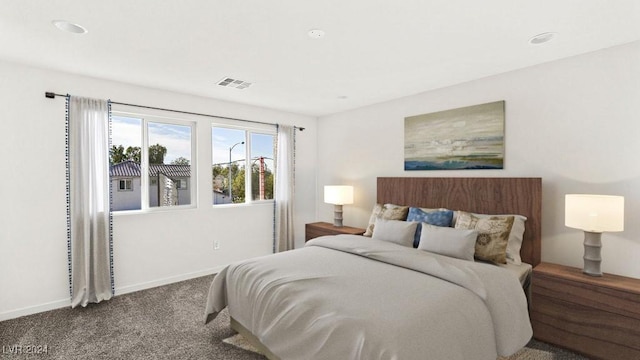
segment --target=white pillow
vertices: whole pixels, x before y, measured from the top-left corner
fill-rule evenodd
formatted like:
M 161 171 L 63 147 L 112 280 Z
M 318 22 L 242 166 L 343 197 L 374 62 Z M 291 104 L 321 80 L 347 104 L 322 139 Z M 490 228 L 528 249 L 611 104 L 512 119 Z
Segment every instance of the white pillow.
M 474 261 L 475 246 L 478 235 L 478 230 L 459 229 L 448 227 L 443 227 L 435 226 L 423 223 L 421 236 L 418 249 L 465 260 Z
M 471 213 L 473 215 L 480 218 L 484 218 L 494 216 L 514 216 L 514 222 L 510 232 L 506 252 L 507 262 L 517 265 L 521 265 L 522 263 L 520 252 L 523 240 L 523 236 L 525 229 L 525 223 L 527 219 L 525 216 L 512 214 L 505 214 L 495 215 Z M 455 227 L 459 211 L 454 211 L 454 214 L 451 227 Z
M 409 247 L 413 247 L 414 236 L 417 228 L 418 222 L 410 222 L 395 220 L 389 220 L 378 218 L 375 222 L 372 238 L 375 239 L 386 241 Z
M 372 237 L 373 231 L 375 226 L 375 222 L 377 218 L 381 218 L 391 220 L 406 220 L 407 215 L 409 208 L 408 206 L 403 206 L 391 204 L 376 204 L 374 207 L 370 217 L 368 226 L 363 236 Z

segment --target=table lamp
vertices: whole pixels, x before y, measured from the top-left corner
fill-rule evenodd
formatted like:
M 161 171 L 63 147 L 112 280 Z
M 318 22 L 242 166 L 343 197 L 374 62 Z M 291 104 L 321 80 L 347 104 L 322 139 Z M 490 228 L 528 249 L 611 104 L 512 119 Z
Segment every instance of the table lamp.
M 345 204 L 353 204 L 353 186 L 337 185 L 324 186 L 324 203 L 334 204 L 334 227 L 342 227 L 343 225 L 342 221 L 343 219 L 342 215 L 343 211 L 342 206 Z
M 602 232 L 608 231 L 615 232 L 624 230 L 624 197 L 620 196 L 577 194 L 566 194 L 565 199 L 565 226 L 578 229 L 583 230 L 585 235 L 584 240 L 584 265 L 583 272 L 588 275 L 593 276 L 603 276 L 600 269 L 601 261 L 601 246 L 602 248 L 601 236 Z

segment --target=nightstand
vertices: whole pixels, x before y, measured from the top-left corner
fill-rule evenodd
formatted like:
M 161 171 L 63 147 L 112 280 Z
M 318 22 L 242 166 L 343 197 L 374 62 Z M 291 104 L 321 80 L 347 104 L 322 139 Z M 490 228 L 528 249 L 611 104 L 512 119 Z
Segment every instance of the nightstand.
M 542 263 L 533 269 L 531 319 L 535 338 L 539 340 L 570 349 L 596 359 L 640 359 L 640 279 L 636 279 L 607 274 L 600 277 L 593 277 L 582 273 L 582 269 L 547 263 Z
M 348 234 L 357 235 L 362 235 L 365 231 L 365 229 L 345 226 L 341 227 L 336 227 L 332 224 L 324 222 L 318 222 L 314 223 L 310 223 L 305 225 L 305 242 L 317 237 L 328 235 Z

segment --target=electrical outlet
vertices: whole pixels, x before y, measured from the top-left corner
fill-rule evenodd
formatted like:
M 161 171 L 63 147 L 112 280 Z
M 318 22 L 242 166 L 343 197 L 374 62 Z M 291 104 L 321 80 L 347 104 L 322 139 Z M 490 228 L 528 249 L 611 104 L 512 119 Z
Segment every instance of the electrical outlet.
M 213 246 L 214 250 L 219 250 L 220 248 L 220 240 L 216 240 L 218 239 L 214 240 Z

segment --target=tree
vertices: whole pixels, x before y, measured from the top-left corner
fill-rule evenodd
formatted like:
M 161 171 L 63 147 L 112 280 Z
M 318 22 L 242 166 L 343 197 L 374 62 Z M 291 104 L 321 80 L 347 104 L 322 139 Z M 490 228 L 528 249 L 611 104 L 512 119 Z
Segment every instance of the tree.
M 237 171 L 234 171 L 232 164 L 232 179 L 233 193 L 232 191 L 233 199 L 233 203 L 245 203 L 245 168 L 244 166 L 240 168 L 235 163 Z
M 141 161 L 141 148 L 139 147 L 130 147 L 132 146 L 126 148 L 125 154 L 127 158 L 127 160 L 130 160 L 135 162 L 139 164 Z
M 149 163 L 152 164 L 164 164 L 164 158 L 167 152 L 167 148 L 166 147 L 159 144 L 157 144 L 149 146 Z
M 110 152 L 110 163 L 111 165 L 120 163 L 129 160 L 133 161 L 139 164 L 140 163 L 141 151 L 140 147 L 132 147 L 130 146 L 125 149 L 123 145 L 112 145 Z
M 264 175 L 264 199 L 273 199 L 273 179 L 274 177 L 272 171 L 268 169 L 265 164 Z M 260 169 L 259 164 L 254 163 L 252 166 L 251 178 L 252 184 L 252 193 L 253 199 L 259 199 L 259 185 L 260 187 L 259 178 L 260 178 L 259 173 Z
M 232 163 L 231 167 L 232 179 L 232 185 L 233 203 L 241 203 L 245 202 L 245 166 L 240 166 L 236 163 Z M 212 166 L 213 190 L 224 194 L 228 194 L 228 166 L 225 164 L 216 164 Z M 264 178 L 265 184 L 265 199 L 274 199 L 274 194 L 273 190 L 274 178 L 273 171 L 265 166 Z M 254 163 L 251 168 L 252 199 L 259 200 L 259 165 Z
M 231 173 L 232 177 L 231 182 L 232 187 L 233 203 L 245 203 L 245 173 L 244 166 L 240 166 L 235 162 L 231 164 Z M 229 194 L 229 166 L 221 164 L 217 164 L 212 166 L 213 190 L 225 194 Z
M 169 164 L 178 165 L 189 165 L 190 161 L 187 159 L 183 157 L 179 157 L 175 159 Z
M 110 161 L 111 165 L 120 163 L 129 160 L 139 164 L 141 163 L 141 156 L 142 152 L 140 147 L 134 146 L 135 147 L 130 146 L 125 149 L 123 145 L 112 145 L 110 152 Z M 163 164 L 168 149 L 164 146 L 159 144 L 149 146 L 149 164 Z M 185 165 L 189 165 L 189 160 L 183 157 L 179 157 L 172 162 L 172 164 Z
M 212 176 L 214 180 L 213 186 L 213 190 L 218 191 L 224 193 L 228 193 L 228 168 L 219 164 L 215 164 L 212 169 Z
M 120 163 L 126 160 L 126 157 L 124 151 L 125 151 L 123 146 L 121 145 L 112 145 L 110 151 L 110 163 L 111 165 Z

